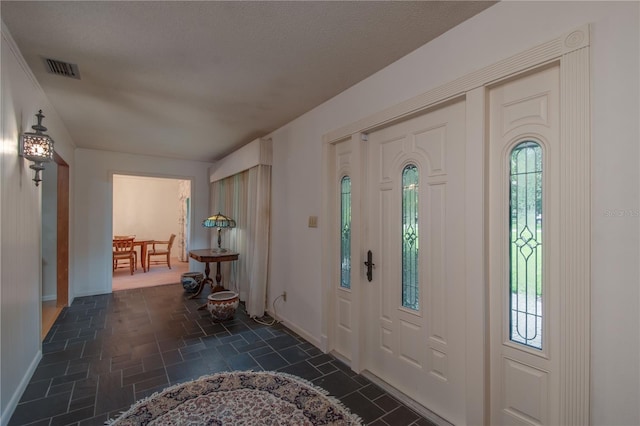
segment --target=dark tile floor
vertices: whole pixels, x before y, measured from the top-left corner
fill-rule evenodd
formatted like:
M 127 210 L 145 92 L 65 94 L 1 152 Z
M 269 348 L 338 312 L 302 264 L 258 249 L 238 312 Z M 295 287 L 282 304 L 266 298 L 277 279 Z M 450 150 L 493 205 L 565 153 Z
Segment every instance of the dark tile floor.
M 166 387 L 220 371 L 245 370 L 277 370 L 300 376 L 329 391 L 369 425 L 433 425 L 430 421 L 423 418 L 362 376 L 354 373 L 343 363 L 321 351 L 281 324 L 264 326 L 248 318 L 241 305 L 234 319 L 221 323 L 213 322 L 207 310 L 196 310 L 204 300 L 188 300 L 180 284 L 115 292 L 111 294 L 77 298 L 70 307 L 64 309 L 43 343 L 43 356 L 8 425 L 101 425 L 108 419 L 129 408 L 132 403 Z

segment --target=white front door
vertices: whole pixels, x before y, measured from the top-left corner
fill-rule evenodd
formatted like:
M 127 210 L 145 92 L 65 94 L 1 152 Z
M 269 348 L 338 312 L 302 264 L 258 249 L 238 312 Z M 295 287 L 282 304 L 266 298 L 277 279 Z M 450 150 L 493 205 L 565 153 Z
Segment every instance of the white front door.
M 371 133 L 367 145 L 367 203 L 363 213 L 368 219 L 367 244 L 373 255 L 372 281 L 363 283 L 366 304 L 362 308 L 365 332 L 364 368 L 426 407 L 455 424 L 465 424 L 465 228 L 465 101 L 459 101 Z
M 560 120 L 559 65 L 493 87 L 489 93 L 490 114 L 489 135 L 489 212 L 490 367 L 491 424 L 548 425 L 560 424 L 559 361 L 561 343 L 559 333 L 561 319 L 559 302 L 561 259 L 559 247 L 561 211 L 559 202 L 560 164 L 559 124 Z

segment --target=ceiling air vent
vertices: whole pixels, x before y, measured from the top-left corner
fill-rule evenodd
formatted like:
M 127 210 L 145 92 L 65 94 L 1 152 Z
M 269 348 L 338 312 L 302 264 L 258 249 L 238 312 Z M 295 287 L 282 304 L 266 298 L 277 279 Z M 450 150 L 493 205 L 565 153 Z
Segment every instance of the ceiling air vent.
M 79 70 L 77 64 L 73 64 L 53 59 L 44 58 L 46 68 L 49 73 L 57 75 L 76 79 L 80 79 Z

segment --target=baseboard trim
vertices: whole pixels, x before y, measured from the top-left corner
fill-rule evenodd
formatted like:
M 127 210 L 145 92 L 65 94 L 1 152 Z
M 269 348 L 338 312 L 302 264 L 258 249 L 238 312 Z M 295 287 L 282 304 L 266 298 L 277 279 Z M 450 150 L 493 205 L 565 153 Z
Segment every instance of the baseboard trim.
M 398 400 L 435 424 L 439 426 L 452 426 L 454 425 L 417 402 L 408 396 L 368 371 L 364 370 L 360 374 L 384 390 Z
M 0 416 L 0 426 L 7 426 L 18 404 L 36 369 L 42 357 L 42 351 L 40 348 L 33 359 L 19 384 L 15 390 L 8 403 L 6 408 Z
M 310 333 L 294 324 L 280 314 L 277 314 L 277 318 L 271 310 L 267 310 L 267 312 L 271 317 L 275 318 L 288 328 L 290 329 L 321 350 L 322 350 L 321 343 L 320 339 L 313 336 Z

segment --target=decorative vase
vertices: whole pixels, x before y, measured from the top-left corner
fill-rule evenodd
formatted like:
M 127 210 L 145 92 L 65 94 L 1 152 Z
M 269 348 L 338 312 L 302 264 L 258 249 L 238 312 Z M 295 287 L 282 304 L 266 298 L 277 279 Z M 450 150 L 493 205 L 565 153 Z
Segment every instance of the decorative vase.
M 221 291 L 208 295 L 207 308 L 211 314 L 214 320 L 223 321 L 233 317 L 239 304 L 239 295 L 232 291 Z
M 195 293 L 200 287 L 202 283 L 204 278 L 204 274 L 200 272 L 186 272 L 181 275 L 181 282 L 183 287 L 186 292 L 191 293 Z

